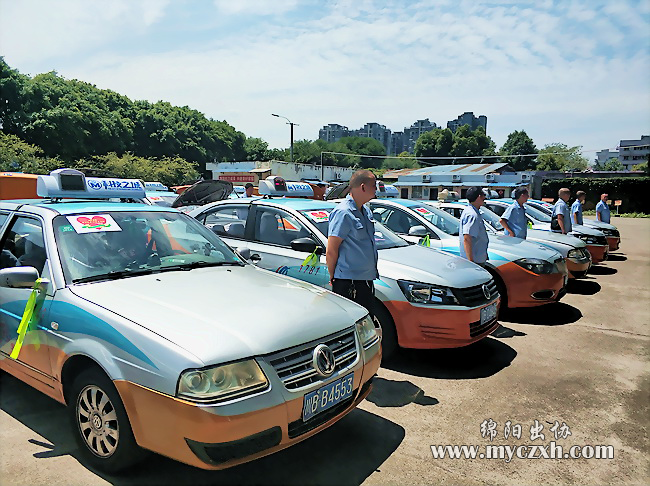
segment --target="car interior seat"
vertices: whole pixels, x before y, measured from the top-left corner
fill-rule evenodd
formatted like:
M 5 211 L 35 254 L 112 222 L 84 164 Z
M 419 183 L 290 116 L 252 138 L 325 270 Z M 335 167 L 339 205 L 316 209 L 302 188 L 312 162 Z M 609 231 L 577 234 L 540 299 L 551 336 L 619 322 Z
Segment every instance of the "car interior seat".
M 389 228 L 394 231 L 398 233 L 408 234 L 411 227 L 407 216 L 401 212 L 394 212 L 389 219 Z
M 264 242 L 284 245 L 285 244 L 283 236 L 284 231 L 278 228 L 278 221 L 275 215 L 271 213 L 263 213 L 260 218 L 258 238 L 257 239 Z
M 244 238 L 245 231 L 245 227 L 243 223 L 231 223 L 227 225 L 226 232 L 227 236 L 238 238 Z

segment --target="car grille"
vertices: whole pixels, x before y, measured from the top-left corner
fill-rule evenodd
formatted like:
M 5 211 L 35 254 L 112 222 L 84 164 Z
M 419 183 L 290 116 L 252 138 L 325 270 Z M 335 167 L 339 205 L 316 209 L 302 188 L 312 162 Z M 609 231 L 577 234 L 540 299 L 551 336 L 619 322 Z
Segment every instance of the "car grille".
M 276 371 L 279 377 L 287 389 L 292 390 L 320 382 L 324 379 L 317 373 L 313 366 L 312 361 L 314 348 L 320 344 L 325 344 L 332 350 L 336 361 L 335 371 L 343 371 L 350 368 L 357 361 L 358 357 L 354 328 L 336 334 L 266 356 L 266 358 Z
M 461 305 L 469 307 L 474 307 L 482 305 L 496 298 L 498 294 L 496 284 L 492 278 L 488 283 L 461 289 L 453 289 L 453 293 Z M 483 285 L 487 285 L 490 294 L 489 298 L 486 297 L 483 290 Z
M 598 245 L 607 245 L 607 241 L 606 236 L 596 236 L 595 238 L 597 246 Z
M 487 322 L 482 325 L 480 320 L 472 323 L 470 323 L 470 337 L 475 337 L 482 334 L 487 331 L 497 323 L 497 317 Z

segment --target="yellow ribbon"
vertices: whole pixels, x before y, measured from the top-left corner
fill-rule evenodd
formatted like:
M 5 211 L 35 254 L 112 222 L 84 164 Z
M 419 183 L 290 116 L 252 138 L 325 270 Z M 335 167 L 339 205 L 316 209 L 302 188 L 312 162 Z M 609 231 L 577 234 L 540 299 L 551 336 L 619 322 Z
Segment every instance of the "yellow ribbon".
M 530 229 L 534 228 L 533 227 L 533 225 L 531 221 L 528 221 L 527 223 L 527 227 Z
M 421 239 L 419 244 L 426 247 L 430 247 L 430 238 L 429 234 L 427 234 Z
M 30 294 L 17 331 L 18 337 L 10 356 L 13 359 L 17 359 L 25 339 L 26 335 L 29 330 L 33 330 L 38 318 L 37 317 L 45 297 L 45 292 L 40 290 L 41 279 L 37 279 Z M 34 344 L 38 351 L 40 344 L 36 335 Z
M 316 249 L 302 262 L 301 266 L 313 266 L 311 267 L 318 266 L 320 263 L 320 259 L 316 253 Z

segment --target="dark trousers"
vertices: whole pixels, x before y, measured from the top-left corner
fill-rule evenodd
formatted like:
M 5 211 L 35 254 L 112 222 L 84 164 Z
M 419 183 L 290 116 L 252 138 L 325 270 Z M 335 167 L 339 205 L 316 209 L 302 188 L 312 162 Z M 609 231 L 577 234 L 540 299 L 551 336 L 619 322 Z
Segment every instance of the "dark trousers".
M 353 301 L 366 308 L 368 311 L 371 317 L 374 317 L 374 286 L 373 281 L 341 279 L 334 279 L 332 283 L 332 291 Z

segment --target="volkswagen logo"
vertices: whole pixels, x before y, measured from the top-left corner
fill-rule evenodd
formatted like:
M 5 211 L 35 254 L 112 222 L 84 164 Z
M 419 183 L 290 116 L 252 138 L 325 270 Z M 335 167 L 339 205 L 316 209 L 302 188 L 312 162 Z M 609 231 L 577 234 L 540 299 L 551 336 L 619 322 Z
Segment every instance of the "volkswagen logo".
M 313 366 L 317 373 L 323 377 L 329 377 L 334 372 L 336 364 L 334 355 L 331 349 L 327 346 L 323 344 L 319 344 L 313 351 L 313 358 L 312 360 Z
M 486 284 L 482 285 L 482 288 L 485 298 L 489 300 L 491 296 L 491 294 L 490 290 Z

